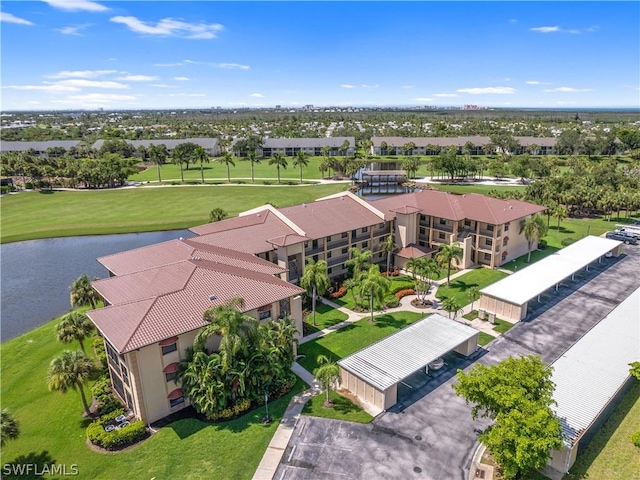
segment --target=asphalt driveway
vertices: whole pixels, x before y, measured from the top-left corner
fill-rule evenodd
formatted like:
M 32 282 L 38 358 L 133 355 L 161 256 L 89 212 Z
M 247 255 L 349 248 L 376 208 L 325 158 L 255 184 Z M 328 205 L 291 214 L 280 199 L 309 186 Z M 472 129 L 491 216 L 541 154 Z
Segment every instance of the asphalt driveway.
M 452 386 L 457 368 L 465 368 L 476 362 L 492 364 L 510 356 L 532 354 L 538 355 L 547 363 L 551 363 L 630 294 L 640 286 L 640 246 L 628 246 L 626 255 L 618 259 L 608 259 L 561 287 L 559 291 L 546 294 L 541 304 L 533 305 L 535 312 L 469 359 L 454 356 L 448 359 L 446 369 L 425 384 L 406 393 L 400 403 L 378 417 L 369 425 L 301 416 L 274 478 L 278 480 L 293 479 L 321 479 L 336 478 L 376 480 L 417 478 L 435 480 L 467 480 L 472 456 L 477 446 L 477 430 L 486 427 L 486 421 L 472 421 L 469 406 L 453 392 Z

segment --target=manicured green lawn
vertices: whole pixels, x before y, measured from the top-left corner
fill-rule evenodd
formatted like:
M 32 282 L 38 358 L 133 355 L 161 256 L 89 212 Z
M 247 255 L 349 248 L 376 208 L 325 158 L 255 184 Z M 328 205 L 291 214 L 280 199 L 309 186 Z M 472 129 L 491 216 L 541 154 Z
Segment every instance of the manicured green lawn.
M 514 324 L 504 320 L 496 318 L 495 321 L 495 325 L 493 328 L 494 331 L 499 333 L 502 334 L 506 333 L 508 330 L 514 326 Z
M 351 310 L 355 309 L 355 304 L 354 293 L 358 294 L 359 289 L 355 289 L 347 292 L 346 296 L 336 299 L 332 299 L 332 301 L 342 306 Z M 390 283 L 390 287 L 389 285 L 390 293 L 395 288 L 401 285 L 406 285 L 406 288 L 414 288 L 408 285 L 410 284 L 414 284 L 412 277 L 407 275 L 402 275 L 395 277 L 389 277 Z M 374 308 L 376 310 L 381 310 L 381 306 L 376 300 Z M 364 311 L 369 311 L 367 302 L 367 307 Z
M 502 192 L 509 191 L 523 191 L 527 188 L 524 186 L 506 186 L 484 185 L 467 185 L 445 184 L 429 184 L 437 190 L 460 194 L 469 193 L 486 194 L 491 191 L 494 190 Z
M 281 399 L 269 403 L 269 413 L 275 420 L 266 427 L 259 422 L 265 412 L 262 407 L 235 420 L 215 425 L 204 423 L 195 419 L 187 419 L 174 422 L 131 450 L 115 454 L 100 454 L 89 449 L 85 442 L 85 429 L 87 422 L 81 417 L 82 405 L 78 392 L 71 391 L 65 395 L 47 390 L 45 380 L 50 360 L 64 349 L 70 347 L 56 341 L 54 335 L 55 320 L 0 346 L 2 361 L 0 368 L 2 408 L 9 408 L 20 424 L 20 437 L 2 447 L 2 463 L 54 462 L 67 465 L 78 464 L 79 478 L 175 478 L 198 479 L 222 478 L 247 479 L 251 478 L 293 394 L 306 388 L 299 381 L 291 393 Z
M 2 243 L 31 239 L 78 235 L 121 233 L 179 229 L 209 222 L 209 212 L 216 207 L 220 207 L 233 217 L 240 212 L 270 202 L 279 207 L 313 201 L 320 197 L 346 190 L 348 184 L 331 184 L 296 187 L 230 186 L 147 188 L 77 192 L 55 191 L 51 193 L 29 192 L 4 196 L 0 200 L 0 207 L 2 211 L 2 229 L 0 239 Z
M 479 339 L 478 341 L 479 345 L 484 346 L 488 344 L 490 342 L 496 338 L 484 332 L 479 332 Z
M 297 353 L 306 356 L 297 361 L 311 373 L 317 366 L 317 357 L 322 354 L 336 362 L 344 357 L 361 349 L 425 317 L 425 314 L 410 312 L 399 312 L 392 314 L 386 314 L 375 316 L 375 323 L 371 324 L 368 318 L 361 320 L 328 335 L 300 345 Z
M 594 437 L 585 451 L 579 455 L 576 462 L 565 479 L 573 480 L 584 479 L 613 480 L 640 480 L 640 449 L 634 446 L 629 438 L 632 433 L 640 430 L 640 381 L 635 383 L 616 409 Z
M 329 399 L 335 405 L 330 408 L 325 407 L 324 403 L 326 396 L 325 392 L 315 396 L 307 402 L 302 412 L 305 415 L 341 420 L 360 423 L 370 423 L 374 418 L 348 399 L 330 390 Z
M 467 294 L 468 289 L 475 286 L 481 289 L 509 275 L 501 271 L 484 268 L 477 268 L 470 272 L 451 280 L 451 284 L 448 288 L 445 281 L 437 290 L 436 297 L 442 300 L 446 298 L 455 298 L 459 305 L 463 306 L 470 303 Z
M 230 165 L 229 170 L 231 179 L 247 179 L 250 183 L 251 177 L 250 161 L 239 158 L 234 158 L 235 167 Z M 277 179 L 277 171 L 275 165 L 268 165 L 269 159 L 265 159 L 258 163 L 254 163 L 254 175 L 257 183 L 261 182 L 257 179 Z M 204 165 L 203 169 L 205 179 L 227 179 L 227 169 L 225 163 L 213 162 Z M 309 164 L 303 168 L 303 180 L 314 179 L 321 179 L 319 168 L 323 157 L 309 157 Z M 180 181 L 181 177 L 179 165 L 169 163 L 161 166 L 161 177 L 163 182 Z M 287 157 L 288 167 L 280 169 L 281 179 L 300 180 L 300 168 L 293 166 L 294 157 Z M 157 167 L 153 166 L 128 178 L 132 181 L 158 181 Z M 190 165 L 189 170 L 183 169 L 184 181 L 193 180 L 201 181 L 200 163 L 194 166 Z
M 348 319 L 349 316 L 339 310 L 327 305 L 318 302 L 316 309 L 316 326 L 312 326 L 313 320 L 313 314 L 311 313 L 306 317 L 305 322 L 310 330 L 319 331 L 344 321 Z
M 558 251 L 560 248 L 548 246 L 543 250 L 535 250 L 531 252 L 531 261 L 527 263 L 528 254 L 519 257 L 499 267 L 513 272 L 515 272 L 522 269 Z

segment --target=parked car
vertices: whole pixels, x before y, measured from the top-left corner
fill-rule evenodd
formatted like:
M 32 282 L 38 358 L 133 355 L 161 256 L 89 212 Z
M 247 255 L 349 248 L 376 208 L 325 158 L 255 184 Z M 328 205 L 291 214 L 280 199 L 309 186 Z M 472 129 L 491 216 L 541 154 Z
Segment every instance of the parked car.
M 607 232 L 606 234 L 606 238 L 607 238 L 624 242 L 626 244 L 637 245 L 638 243 L 637 239 L 631 235 L 627 235 L 623 233 L 619 232 Z
M 635 238 L 636 240 L 640 240 L 640 230 L 627 227 L 628 228 L 621 228 L 616 230 L 615 233 L 617 233 Z

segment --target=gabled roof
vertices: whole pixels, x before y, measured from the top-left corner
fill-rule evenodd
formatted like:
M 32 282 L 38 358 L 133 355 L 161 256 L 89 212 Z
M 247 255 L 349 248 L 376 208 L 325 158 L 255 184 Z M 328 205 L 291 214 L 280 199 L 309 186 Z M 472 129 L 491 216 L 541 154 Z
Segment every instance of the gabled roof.
M 342 146 L 345 141 L 348 141 L 352 148 L 355 144 L 355 137 L 322 137 L 320 138 L 267 138 L 263 140 L 263 148 L 321 148 L 327 146 L 338 148 Z
M 95 288 L 113 302 L 111 306 L 86 312 L 100 331 L 121 354 L 204 326 L 203 313 L 210 307 L 224 304 L 236 296 L 245 300 L 244 312 L 303 293 L 303 289 L 270 275 L 203 260 L 187 260 L 179 263 L 94 282 Z
M 0 152 L 6 152 L 15 151 L 19 152 L 26 151 L 30 149 L 37 151 L 43 152 L 47 150 L 47 148 L 60 147 L 64 148 L 67 150 L 77 145 L 82 141 L 78 140 L 52 140 L 50 141 L 4 141 L 0 142 Z
M 374 147 L 380 147 L 381 142 L 386 142 L 389 147 L 401 147 L 409 142 L 413 142 L 417 148 L 433 145 L 443 147 L 451 146 L 464 147 L 467 142 L 470 142 L 476 146 L 483 146 L 492 142 L 489 136 L 461 136 L 457 137 L 373 137 L 372 142 Z M 514 139 L 522 146 L 536 145 L 541 146 L 554 147 L 557 142 L 557 137 L 540 137 L 514 136 Z
M 139 140 L 124 140 L 129 144 L 135 147 L 142 146 L 148 147 L 150 145 L 157 145 L 164 144 L 168 150 L 173 150 L 177 145 L 185 143 L 193 143 L 207 149 L 214 149 L 218 142 L 217 138 L 185 138 L 183 139 L 161 139 Z M 93 149 L 100 149 L 105 140 L 97 140 L 93 145 Z
M 281 273 L 285 270 L 279 266 L 250 254 L 220 247 L 193 242 L 189 239 L 177 239 L 98 258 L 97 260 L 115 275 L 122 275 L 171 264 L 193 258 L 198 258 L 214 262 L 231 265 L 250 270 L 273 275 Z
M 409 245 L 401 249 L 397 254 L 398 257 L 407 258 L 420 258 L 425 256 L 438 250 L 437 249 L 433 249 L 426 247 L 422 247 L 415 244 L 409 244 Z

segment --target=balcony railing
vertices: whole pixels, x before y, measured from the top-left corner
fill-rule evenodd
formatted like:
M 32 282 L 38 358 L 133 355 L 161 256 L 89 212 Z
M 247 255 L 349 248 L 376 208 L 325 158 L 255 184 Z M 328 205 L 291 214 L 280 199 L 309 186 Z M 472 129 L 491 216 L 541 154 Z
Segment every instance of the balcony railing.
M 374 239 L 375 238 L 381 236 L 387 236 L 392 233 L 390 227 L 389 229 L 375 230 L 373 234 Z
M 365 234 L 362 234 L 358 236 L 352 238 L 352 244 L 355 243 L 359 243 L 361 242 L 370 240 L 369 232 Z
M 305 248 L 305 255 L 307 256 L 314 255 L 316 254 L 324 251 L 324 247 L 323 244 L 319 244 L 315 247 L 311 246 L 307 248 Z
M 481 229 L 480 231 L 480 235 L 483 236 L 489 237 L 493 238 L 494 232 L 490 230 L 485 230 Z
M 334 240 L 330 242 L 327 243 L 327 250 L 330 250 L 346 246 L 349 242 L 349 238 L 341 238 L 338 240 Z
M 436 230 L 443 231 L 450 233 L 454 232 L 453 231 L 453 227 L 451 226 L 446 225 L 434 224 L 433 228 Z
M 327 266 L 330 267 L 334 267 L 334 266 L 342 264 L 347 261 L 349 257 L 347 253 L 343 255 L 335 256 L 331 258 L 327 259 Z

